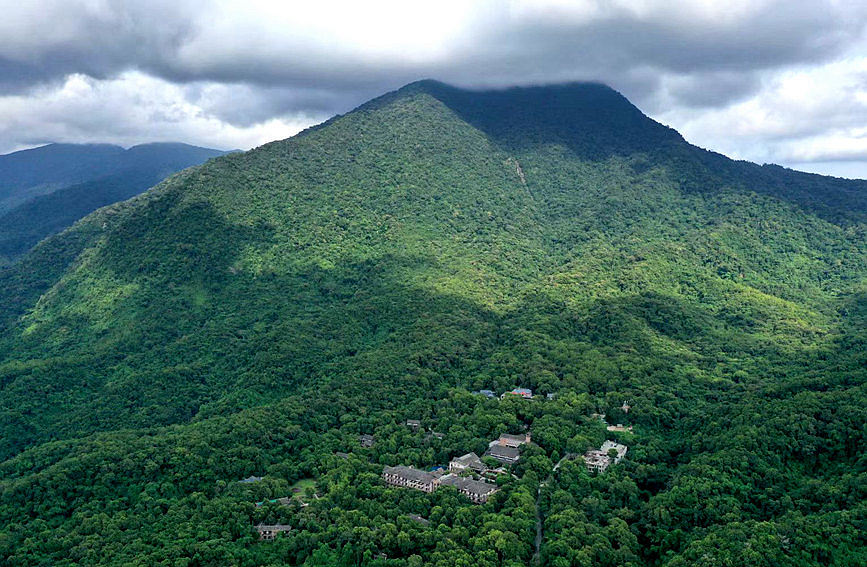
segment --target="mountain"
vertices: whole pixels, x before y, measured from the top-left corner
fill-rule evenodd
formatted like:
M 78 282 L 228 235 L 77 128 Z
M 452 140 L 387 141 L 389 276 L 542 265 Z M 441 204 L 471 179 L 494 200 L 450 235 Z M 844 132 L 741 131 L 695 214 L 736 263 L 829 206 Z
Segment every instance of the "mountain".
M 175 143 L 157 143 L 135 146 L 125 150 L 119 146 L 56 144 L 0 156 L 0 264 L 14 261 L 44 237 L 60 231 L 100 207 L 129 198 L 154 185 L 172 173 L 224 154 L 222 151 Z
M 864 425 L 867 421 L 867 184 L 740 162 L 689 145 L 676 132 L 649 119 L 617 92 L 596 83 L 472 92 L 425 80 L 406 86 L 291 138 L 183 171 L 128 201 L 102 208 L 37 246 L 0 275 L 0 555 L 5 564 L 373 565 L 861 565 L 867 558 L 863 536 L 867 489 Z M 386 486 L 379 477 L 385 464 L 431 468 L 472 451 L 482 455 L 492 438 L 526 430 L 533 439 L 486 505 L 473 504 L 448 487 L 430 494 Z M 594 476 L 575 458 L 609 438 L 629 446 L 623 461 Z M 470 393 L 481 388 L 503 392 L 516 387 L 533 388 L 535 399 L 490 399 Z M 274 542 L 257 542 L 251 523 L 291 525 Z M 609 432 L 600 415 L 634 430 Z M 374 435 L 373 447 L 359 446 L 360 434 Z

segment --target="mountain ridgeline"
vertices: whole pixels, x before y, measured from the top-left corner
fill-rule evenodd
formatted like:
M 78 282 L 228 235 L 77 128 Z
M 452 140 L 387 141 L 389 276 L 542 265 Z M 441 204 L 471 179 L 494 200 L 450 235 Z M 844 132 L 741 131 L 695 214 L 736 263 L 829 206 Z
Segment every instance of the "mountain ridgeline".
M 46 236 L 57 233 L 98 208 L 135 196 L 173 173 L 227 153 L 222 151 L 176 143 L 154 143 L 135 146 L 125 150 L 118 146 L 102 144 L 77 145 L 73 144 L 52 144 L 33 149 L 0 156 L 0 265 L 15 261 Z
M 134 564 L 235 565 L 661 565 L 861 565 L 865 563 L 867 356 L 867 184 L 735 161 L 690 145 L 604 85 L 576 84 L 480 92 L 422 80 L 292 137 L 181 172 L 137 197 L 99 210 L 42 242 L 0 274 L 0 560 L 10 565 Z M 474 450 L 480 455 L 499 433 L 523 431 L 533 438 L 486 504 L 473 504 L 448 488 L 430 494 L 386 486 L 378 477 L 384 465 L 432 467 Z M 610 438 L 630 446 L 625 460 L 597 476 L 572 457 Z M 487 399 L 470 391 L 533 388 L 537 399 Z M 262 522 L 293 527 L 272 542 L 259 542 L 250 526 Z M 608 432 L 598 413 L 633 430 Z M 374 435 L 373 447 L 359 447 L 359 434 Z M 408 418 L 422 421 L 419 431 L 403 426 Z

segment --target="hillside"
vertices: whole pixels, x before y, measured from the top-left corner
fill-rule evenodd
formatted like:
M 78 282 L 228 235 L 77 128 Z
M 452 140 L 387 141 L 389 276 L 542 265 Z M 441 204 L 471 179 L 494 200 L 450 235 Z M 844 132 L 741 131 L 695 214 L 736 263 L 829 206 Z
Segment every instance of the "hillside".
M 242 565 L 603 565 L 860 565 L 867 557 L 863 532 L 867 486 L 865 447 L 867 351 L 867 184 L 734 161 L 689 145 L 674 131 L 647 118 L 616 91 L 593 83 L 474 93 L 423 80 L 290 138 L 181 172 L 137 197 L 101 209 L 38 245 L 0 277 L 0 527 L 0 559 L 11 565 L 131 564 Z M 485 505 L 474 505 L 449 488 L 430 494 L 387 486 L 378 478 L 384 464 L 429 468 L 471 451 L 482 454 L 490 438 L 527 429 L 534 439 Z M 560 458 L 596 447 L 607 438 L 630 446 L 625 462 L 592 476 L 579 461 Z M 273 542 L 257 542 L 250 524 L 285 523 L 294 529 Z M 471 390 L 504 391 L 532 387 L 538 399 L 486 399 Z M 289 505 L 254 503 L 289 496 L 298 480 L 314 489 L 296 494 Z M 443 438 L 406 428 L 406 419 L 417 419 Z M 609 433 L 597 415 L 635 430 Z M 360 448 L 358 434 L 374 434 L 374 447 Z M 238 484 L 249 475 L 265 476 L 262 482 Z
M 127 150 L 117 146 L 56 144 L 0 156 L 0 265 L 11 263 L 45 237 L 58 232 L 100 207 L 129 198 L 154 185 L 172 173 L 221 155 L 226 152 L 182 144 L 159 143 L 135 146 Z

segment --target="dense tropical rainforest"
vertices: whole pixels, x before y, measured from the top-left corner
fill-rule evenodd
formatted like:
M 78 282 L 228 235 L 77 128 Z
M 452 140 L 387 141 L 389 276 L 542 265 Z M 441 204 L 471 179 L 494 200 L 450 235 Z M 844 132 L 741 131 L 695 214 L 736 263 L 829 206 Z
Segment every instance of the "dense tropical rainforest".
M 62 565 L 551 566 L 861 566 L 867 563 L 867 379 L 867 184 L 735 161 L 690 145 L 606 86 L 582 84 L 476 92 L 423 80 L 290 138 L 181 172 L 131 200 L 103 208 L 37 246 L 0 276 L 0 563 L 11 566 Z M 479 454 L 500 433 L 524 431 L 533 438 L 486 504 L 473 504 L 450 487 L 430 493 L 387 486 L 380 477 L 383 466 L 403 464 L 427 469 L 473 450 Z M 590 475 L 578 455 L 610 438 L 630 447 L 622 463 Z M 482 388 L 502 392 L 519 386 L 534 389 L 534 399 L 490 398 L 471 393 Z M 259 541 L 253 526 L 262 522 L 292 526 L 273 541 Z M 633 430 L 608 432 L 598 413 Z M 373 447 L 361 447 L 360 434 L 374 435 Z
M 43 238 L 59 232 L 98 208 L 133 197 L 178 171 L 226 153 L 222 151 L 176 143 L 151 143 L 126 148 L 106 144 L 52 144 L 0 156 L 0 266 L 14 263 Z

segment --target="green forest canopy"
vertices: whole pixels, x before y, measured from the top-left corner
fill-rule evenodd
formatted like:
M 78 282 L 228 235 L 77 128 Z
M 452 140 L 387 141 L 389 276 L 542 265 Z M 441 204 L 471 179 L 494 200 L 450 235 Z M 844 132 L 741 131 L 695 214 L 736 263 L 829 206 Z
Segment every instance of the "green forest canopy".
M 677 133 L 650 120 L 616 92 L 595 83 L 471 93 L 428 81 L 412 84 L 296 136 L 182 172 L 137 198 L 99 210 L 63 233 L 44 241 L 0 278 L 0 559 L 11 565 L 526 565 L 864 565 L 865 552 L 865 376 L 867 365 L 867 195 L 865 184 L 739 162 L 688 145 Z M 490 438 L 527 428 L 534 440 L 499 491 L 485 505 L 474 505 L 448 488 L 430 494 L 388 487 L 378 478 L 384 464 L 429 467 L 470 451 L 482 452 Z M 561 456 L 597 446 L 607 438 L 629 445 L 625 461 L 596 477 L 572 460 L 551 473 Z M 518 386 L 558 395 L 552 400 L 489 399 L 469 393 L 482 387 L 500 392 Z M 286 496 L 301 479 L 314 479 L 316 496 L 284 506 L 254 503 Z M 295 529 L 271 542 L 257 542 L 251 524 L 288 523 Z M 608 432 L 594 412 L 635 427 L 633 432 Z M 444 434 L 442 441 L 404 427 L 408 417 Z M 534 558 L 537 514 L 542 523 L 540 554 Z M 361 433 L 376 435 L 374 447 L 359 447 Z M 265 476 L 260 483 L 236 483 L 249 475 Z

